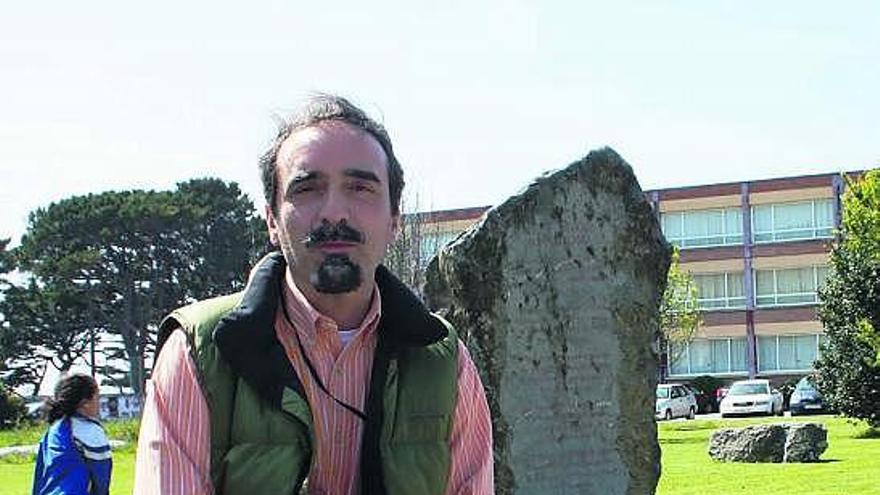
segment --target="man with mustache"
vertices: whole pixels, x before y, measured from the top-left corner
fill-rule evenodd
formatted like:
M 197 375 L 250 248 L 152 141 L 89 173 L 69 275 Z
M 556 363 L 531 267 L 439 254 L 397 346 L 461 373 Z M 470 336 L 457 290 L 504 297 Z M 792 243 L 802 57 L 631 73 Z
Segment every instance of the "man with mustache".
M 270 241 L 281 250 L 268 255 L 253 269 L 246 289 L 241 293 L 201 302 L 173 312 L 160 326 L 159 348 L 141 423 L 135 481 L 137 494 L 255 494 L 298 493 L 306 477 L 308 494 L 488 494 L 493 492 L 493 467 L 490 418 L 482 386 L 468 352 L 450 325 L 425 309 L 420 300 L 379 263 L 399 230 L 403 173 L 385 129 L 345 99 L 321 94 L 310 99 L 280 130 L 272 147 L 260 160 Z

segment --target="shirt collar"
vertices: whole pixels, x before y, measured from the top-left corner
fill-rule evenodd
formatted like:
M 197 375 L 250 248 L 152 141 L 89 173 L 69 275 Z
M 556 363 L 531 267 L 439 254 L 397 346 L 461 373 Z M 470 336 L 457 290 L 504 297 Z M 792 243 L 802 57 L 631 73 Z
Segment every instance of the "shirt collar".
M 338 331 L 338 325 L 333 319 L 317 310 L 308 300 L 292 279 L 289 271 L 285 270 L 285 283 L 283 284 L 282 301 L 294 327 L 294 331 L 298 332 L 304 344 L 312 344 L 319 334 L 326 332 L 334 332 Z M 381 315 L 381 296 L 377 285 L 374 280 L 370 305 L 361 323 L 357 328 L 357 335 L 364 331 L 370 332 L 374 331 Z

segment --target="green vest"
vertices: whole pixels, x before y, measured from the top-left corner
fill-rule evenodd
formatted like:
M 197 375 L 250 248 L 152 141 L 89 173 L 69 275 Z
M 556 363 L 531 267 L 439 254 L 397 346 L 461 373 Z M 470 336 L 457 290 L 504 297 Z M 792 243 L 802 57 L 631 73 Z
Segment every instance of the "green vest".
M 274 314 L 284 267 L 282 257 L 270 255 L 260 262 L 244 292 L 199 302 L 172 312 L 161 325 L 159 346 L 173 329 L 179 327 L 186 332 L 199 375 L 201 387 L 210 410 L 211 446 L 211 477 L 217 494 L 297 494 L 309 471 L 314 443 L 312 416 L 300 382 L 274 333 Z M 360 471 L 362 494 L 443 494 L 450 467 L 449 442 L 457 393 L 457 335 L 449 323 L 429 313 L 404 286 L 380 266 L 376 279 L 384 302 L 378 330 L 379 337 L 366 406 Z M 403 324 L 420 324 L 431 328 L 428 332 L 398 326 Z

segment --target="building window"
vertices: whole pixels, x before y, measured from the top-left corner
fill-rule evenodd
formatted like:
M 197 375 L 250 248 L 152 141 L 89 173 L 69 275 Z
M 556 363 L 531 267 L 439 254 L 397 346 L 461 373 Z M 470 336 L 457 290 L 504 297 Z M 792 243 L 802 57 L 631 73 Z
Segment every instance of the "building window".
M 671 362 L 670 367 L 670 375 L 691 375 L 737 373 L 747 373 L 746 352 L 746 338 L 721 338 L 719 339 L 696 339 L 683 345 L 670 345 Z
M 795 335 L 758 336 L 758 372 L 801 372 L 811 370 L 819 352 L 820 335 L 812 334 Z
M 755 302 L 757 307 L 766 307 L 792 305 L 811 304 L 818 302 L 817 289 L 823 285 L 827 276 L 827 266 L 815 266 L 800 268 L 761 270 L 755 270 Z
M 661 218 L 662 230 L 667 240 L 681 248 L 708 247 L 741 244 L 743 239 L 742 230 L 742 213 L 739 207 L 732 208 L 662 213 Z
M 818 199 L 809 201 L 777 204 L 759 205 L 752 207 L 752 219 L 753 241 L 757 243 L 798 240 L 831 237 L 834 223 L 833 204 L 832 199 Z
M 694 274 L 693 278 L 698 291 L 698 307 L 705 310 L 742 308 L 746 306 L 746 301 L 744 289 L 744 279 L 742 271 L 734 273 L 706 274 Z

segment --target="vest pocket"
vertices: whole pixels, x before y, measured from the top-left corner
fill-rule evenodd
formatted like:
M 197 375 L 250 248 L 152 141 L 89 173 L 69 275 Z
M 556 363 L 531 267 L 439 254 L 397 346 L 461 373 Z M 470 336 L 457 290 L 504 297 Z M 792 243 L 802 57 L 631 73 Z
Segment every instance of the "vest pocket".
M 422 442 L 436 442 L 448 440 L 450 427 L 450 416 L 447 414 L 410 414 L 399 419 L 394 432 L 392 443 L 398 444 Z
M 309 450 L 301 445 L 274 445 L 254 443 L 243 443 L 234 446 L 228 450 L 223 461 L 225 465 L 222 490 L 217 491 L 226 495 L 275 494 L 293 494 L 298 493 L 303 480 L 307 476 L 310 462 Z

